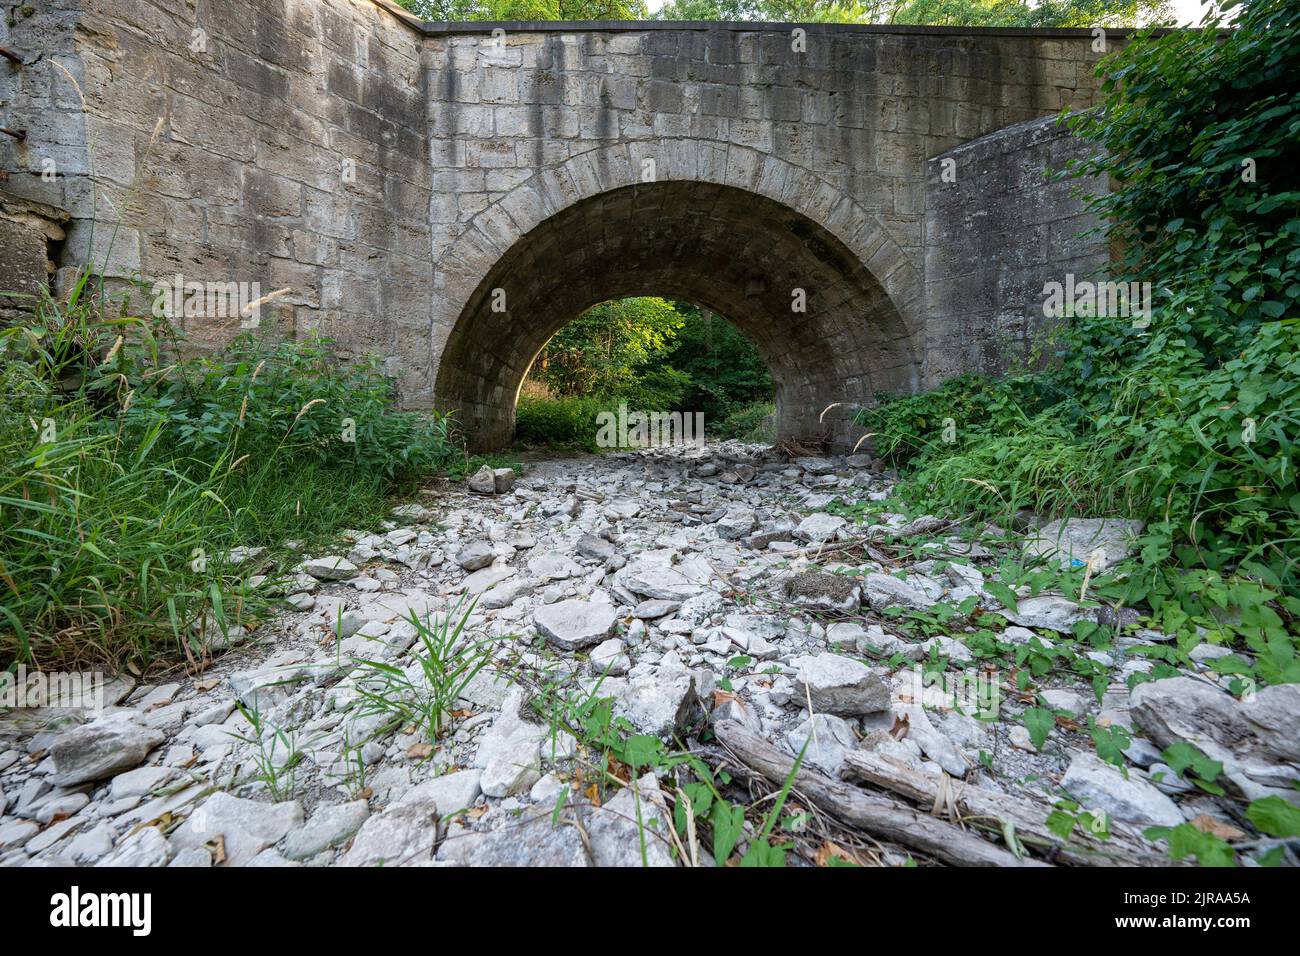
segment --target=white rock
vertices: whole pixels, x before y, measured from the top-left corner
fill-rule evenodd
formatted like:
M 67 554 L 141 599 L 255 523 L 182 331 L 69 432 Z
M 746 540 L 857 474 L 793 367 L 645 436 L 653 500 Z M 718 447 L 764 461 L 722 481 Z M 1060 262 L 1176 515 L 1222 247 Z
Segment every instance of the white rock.
M 1027 628 L 1044 628 L 1066 634 L 1072 633 L 1075 624 L 1083 620 L 1088 616 L 1088 612 L 1073 601 L 1063 597 L 1048 595 L 1019 599 L 1016 610 L 1000 609 L 998 613 L 1015 623 Z
M 607 678 L 601 683 L 598 693 L 602 696 L 613 696 L 615 714 L 627 718 L 640 732 L 663 737 L 667 737 L 686 727 L 700 707 L 694 675 L 683 666 L 666 666 L 662 664 L 647 673 L 635 674 L 626 678 Z
M 173 834 L 172 843 L 178 849 L 202 846 L 219 836 L 223 837 L 228 866 L 242 866 L 266 848 L 275 844 L 304 822 L 303 807 L 296 801 L 269 803 L 239 798 L 220 792 L 211 796 L 192 812 L 189 817 Z
M 341 581 L 355 576 L 358 571 L 357 566 L 343 556 L 333 555 L 305 560 L 298 569 L 322 581 Z
M 799 540 L 811 543 L 823 543 L 834 539 L 838 531 L 847 525 L 847 521 L 841 517 L 820 512 L 810 515 L 802 520 L 794 531 L 794 536 Z
M 455 561 L 459 566 L 468 571 L 475 571 L 490 566 L 496 558 L 496 551 L 492 544 L 486 541 L 475 541 L 467 545 L 459 551 L 455 557 Z
M 49 747 L 55 768 L 54 783 L 66 786 L 102 779 L 139 765 L 151 750 L 166 740 L 163 733 L 135 722 L 134 714 L 118 712 L 60 734 Z
M 283 840 L 283 855 L 290 860 L 305 861 L 330 848 L 343 844 L 355 834 L 369 817 L 370 813 L 366 800 L 360 800 L 347 803 L 320 806 L 302 826 L 290 832 Z
M 1072 518 L 1052 521 L 1027 537 L 1025 545 L 1026 553 L 1055 559 L 1064 568 L 1081 567 L 1093 560 L 1095 570 L 1102 570 L 1134 553 L 1133 540 L 1143 530 L 1143 522 L 1135 520 Z
M 622 584 L 634 593 L 643 597 L 674 601 L 683 601 L 700 593 L 703 589 L 680 571 L 668 566 L 642 566 L 635 569 L 631 565 L 619 573 Z
M 438 776 L 418 785 L 404 796 L 403 800 L 430 800 L 438 807 L 440 816 L 445 817 L 472 808 L 481 792 L 482 771 L 476 767 Z
M 856 660 L 833 654 L 797 656 L 789 663 L 796 673 L 799 699 L 807 692 L 811 697 L 813 711 L 845 716 L 855 716 L 887 710 L 890 705 L 890 691 L 879 675 Z
M 1183 816 L 1173 801 L 1154 786 L 1132 775 L 1127 779 L 1115 768 L 1105 763 L 1093 753 L 1084 752 L 1075 756 L 1061 782 L 1062 788 L 1081 803 L 1085 810 L 1101 810 L 1121 821 L 1144 826 L 1175 826 L 1183 822 Z
M 857 747 L 858 741 L 850 724 L 842 718 L 829 714 L 816 714 L 811 718 L 806 720 L 787 735 L 786 745 L 792 754 L 798 755 L 806 743 L 807 748 L 804 752 L 804 764 L 837 779 L 846 753 Z
M 589 818 L 587 825 L 593 860 L 597 867 L 675 867 L 669 830 L 670 824 L 665 802 L 654 773 L 647 773 L 630 787 L 625 788 Z
M 618 638 L 610 638 L 599 645 L 591 651 L 589 659 L 594 670 L 598 673 L 607 673 L 614 677 L 627 673 L 631 662 L 625 652 L 624 642 Z
M 338 861 L 341 866 L 370 867 L 382 866 L 388 868 L 420 864 L 432 859 L 433 846 L 437 839 L 439 808 L 426 794 L 415 795 L 411 800 L 402 799 L 380 813 L 369 817 L 354 837 L 351 847 Z
M 173 850 L 167 839 L 156 827 L 146 826 L 133 833 L 128 833 L 112 852 L 97 863 L 96 867 L 158 867 L 165 866 L 171 858 Z
M 934 605 L 936 600 L 908 582 L 883 573 L 873 572 L 864 576 L 862 585 L 866 602 L 875 609 L 882 610 L 894 607 L 901 607 L 909 609 L 925 609 Z
M 534 623 L 538 631 L 552 644 L 564 650 L 578 650 L 606 639 L 613 631 L 616 620 L 616 612 L 611 605 L 594 602 L 571 599 L 540 607 L 534 613 Z

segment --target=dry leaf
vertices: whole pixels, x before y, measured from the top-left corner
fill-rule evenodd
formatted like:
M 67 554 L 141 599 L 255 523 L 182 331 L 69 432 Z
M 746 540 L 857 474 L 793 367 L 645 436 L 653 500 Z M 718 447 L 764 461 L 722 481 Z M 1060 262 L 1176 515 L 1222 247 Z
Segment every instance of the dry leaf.
M 631 782 L 632 777 L 631 769 L 628 766 L 612 756 L 607 759 L 607 771 L 612 776 L 626 784 Z
M 194 685 L 196 690 L 200 692 L 205 692 L 213 689 L 219 686 L 221 682 L 220 678 L 210 678 L 196 681 Z
M 889 732 L 892 737 L 897 740 L 901 740 L 906 737 L 910 726 L 910 717 L 907 713 L 900 716 L 896 716 Z
M 130 832 L 132 835 L 146 827 L 155 827 L 164 833 L 167 833 L 173 824 L 174 818 L 172 813 L 169 811 L 158 817 L 148 821 L 143 822 L 135 826 Z
M 1227 842 L 1238 841 L 1246 836 L 1245 832 L 1231 825 L 1205 814 L 1201 814 L 1190 821 L 1191 825 L 1202 832 Z
M 828 840 L 818 849 L 815 860 L 817 866 L 828 866 L 830 858 L 836 858 L 860 865 L 861 861 L 849 851 Z
M 424 759 L 430 757 L 433 752 L 433 744 L 426 742 L 414 744 L 408 748 L 407 757 L 414 759 Z
M 205 845 L 212 850 L 214 859 L 213 858 L 214 865 L 220 865 L 226 862 L 227 858 L 225 844 L 223 835 L 218 835 L 214 840 L 210 841 Z

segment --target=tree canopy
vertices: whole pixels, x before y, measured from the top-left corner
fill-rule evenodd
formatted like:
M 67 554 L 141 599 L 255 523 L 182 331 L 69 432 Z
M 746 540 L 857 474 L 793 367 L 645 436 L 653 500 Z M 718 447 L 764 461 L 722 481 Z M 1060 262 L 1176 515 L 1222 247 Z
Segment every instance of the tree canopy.
M 425 19 L 457 21 L 554 20 L 631 20 L 642 19 L 787 22 L 827 22 L 923 25 L 1036 27 L 1138 26 L 1173 22 L 1168 0 L 929 0 L 713 0 L 671 0 L 652 16 L 643 0 L 398 0 L 403 6 Z

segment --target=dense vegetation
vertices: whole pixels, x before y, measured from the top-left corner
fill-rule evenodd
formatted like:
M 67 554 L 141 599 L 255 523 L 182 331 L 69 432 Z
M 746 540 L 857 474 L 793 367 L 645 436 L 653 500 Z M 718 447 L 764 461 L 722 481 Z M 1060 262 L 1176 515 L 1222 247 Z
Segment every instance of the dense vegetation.
M 1253 674 L 1266 681 L 1300 681 L 1295 639 L 1300 611 L 1300 486 L 1295 473 L 1300 440 L 1300 89 L 1300 7 L 1285 0 L 1254 0 L 1227 8 L 1236 14 L 1235 31 L 1142 38 L 1100 65 L 1109 75 L 1104 106 L 1070 120 L 1076 132 L 1105 148 L 1075 172 L 1110 175 L 1117 186 L 1091 201 L 1127 251 L 1119 277 L 1151 281 L 1155 291 L 1154 313 L 1147 327 L 1128 318 L 1077 317 L 1059 328 L 1051 367 L 998 380 L 964 377 L 926 395 L 888 402 L 861 417 L 880 449 L 906 469 L 900 495 L 917 506 L 1008 520 L 1021 507 L 1056 515 L 1122 515 L 1146 521 L 1139 559 L 1109 596 L 1129 602 L 1147 601 L 1163 627 L 1193 640 L 1197 625 L 1245 642 L 1258 661 Z M 1231 673 L 1251 670 L 1235 655 L 1217 666 Z
M 716 315 L 691 305 L 646 296 L 600 303 L 556 333 L 535 362 L 517 409 L 517 437 L 526 444 L 570 444 L 596 451 L 597 413 L 624 405 L 633 410 L 700 412 L 710 437 L 762 438 L 763 419 L 772 413 L 773 382 L 755 347 L 733 325 Z
M 103 317 L 90 276 L 84 276 L 65 304 L 46 298 L 29 323 L 0 332 L 0 382 L 7 399 L 0 411 L 0 668 L 14 661 L 45 666 L 77 656 L 141 663 L 182 650 L 195 656 L 233 624 L 250 625 L 262 599 L 243 583 L 250 570 L 233 566 L 226 556 L 236 546 L 275 546 L 290 538 L 310 541 L 342 527 L 372 527 L 385 514 L 387 497 L 418 474 L 463 466 L 443 417 L 393 412 L 389 384 L 370 362 L 339 364 L 324 340 L 288 343 L 242 337 L 218 355 L 172 360 L 180 344 L 163 320 Z

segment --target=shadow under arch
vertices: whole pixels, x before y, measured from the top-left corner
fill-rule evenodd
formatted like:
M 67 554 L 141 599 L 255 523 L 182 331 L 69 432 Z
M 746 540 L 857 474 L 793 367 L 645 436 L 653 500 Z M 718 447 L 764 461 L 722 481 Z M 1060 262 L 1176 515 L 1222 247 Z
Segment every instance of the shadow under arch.
M 627 296 L 654 295 L 690 301 L 728 319 L 755 343 L 776 384 L 777 436 L 851 441 L 850 434 L 829 434 L 818 416 L 830 403 L 865 404 L 878 392 L 914 392 L 921 379 L 921 360 L 900 312 L 875 276 L 826 228 L 780 202 L 747 190 L 711 182 L 672 180 L 618 187 L 576 202 L 528 231 L 493 265 L 467 302 L 443 347 L 435 381 L 436 406 L 456 413 L 473 450 L 487 450 L 507 445 L 513 434 L 515 402 L 525 374 L 547 341 L 567 323 L 598 302 Z

